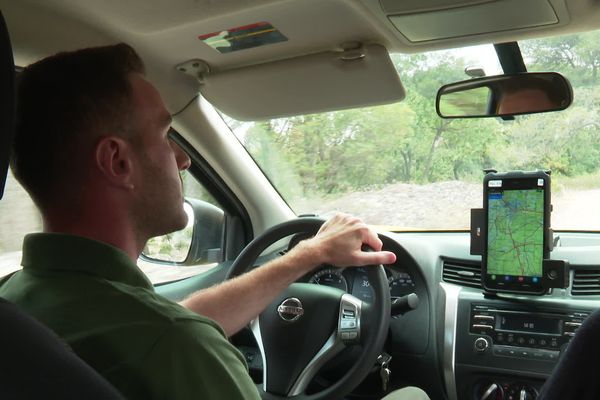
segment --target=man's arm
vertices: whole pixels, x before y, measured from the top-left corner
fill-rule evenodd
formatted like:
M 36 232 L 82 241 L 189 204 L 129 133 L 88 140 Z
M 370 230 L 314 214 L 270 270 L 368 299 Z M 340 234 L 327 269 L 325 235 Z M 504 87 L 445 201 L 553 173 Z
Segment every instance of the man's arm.
M 315 237 L 301 242 L 284 256 L 242 275 L 213 287 L 198 292 L 185 299 L 181 304 L 193 311 L 213 319 L 221 325 L 229 337 L 248 324 L 255 317 L 280 293 L 300 277 L 322 264 L 328 264 L 340 267 L 388 264 L 394 263 L 396 258 L 393 253 L 381 251 L 382 243 L 375 232 L 358 219 L 340 213 L 325 223 Z M 360 249 L 364 243 L 375 250 L 374 252 L 364 252 Z

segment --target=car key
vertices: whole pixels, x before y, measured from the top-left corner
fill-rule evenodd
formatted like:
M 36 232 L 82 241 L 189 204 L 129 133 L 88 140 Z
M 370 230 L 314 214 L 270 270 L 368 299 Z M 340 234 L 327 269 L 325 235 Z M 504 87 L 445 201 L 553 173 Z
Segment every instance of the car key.
M 380 369 L 380 375 L 382 383 L 382 389 L 384 393 L 388 391 L 389 381 L 391 373 L 390 369 L 382 365 Z
M 382 389 L 384 393 L 388 390 L 391 371 L 388 366 L 392 358 L 389 354 L 385 353 L 378 357 L 377 361 L 380 365 L 380 376 L 382 383 Z

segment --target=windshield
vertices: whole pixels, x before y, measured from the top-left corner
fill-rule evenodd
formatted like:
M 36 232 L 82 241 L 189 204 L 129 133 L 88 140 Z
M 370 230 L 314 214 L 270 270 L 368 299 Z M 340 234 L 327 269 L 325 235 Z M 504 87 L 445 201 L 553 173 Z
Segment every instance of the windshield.
M 395 104 L 254 122 L 240 122 L 224 117 L 235 134 L 283 197 L 297 214 L 317 214 L 323 216 L 339 211 L 357 215 L 368 223 L 394 229 L 422 229 L 463 230 L 469 228 L 470 208 L 481 208 L 483 170 L 491 168 L 501 171 L 547 169 L 552 170 L 552 225 L 555 230 L 600 230 L 600 214 L 593 206 L 600 202 L 600 83 L 598 73 L 600 66 L 600 32 L 519 42 L 528 71 L 554 71 L 562 73 L 571 81 L 574 91 L 574 104 L 565 111 L 516 117 L 510 122 L 498 118 L 444 120 L 435 113 L 435 97 L 438 88 L 445 84 L 470 78 L 464 73 L 467 67 L 483 68 L 487 76 L 503 73 L 492 45 L 470 47 L 411 55 L 395 54 L 391 56 L 407 92 L 406 100 Z

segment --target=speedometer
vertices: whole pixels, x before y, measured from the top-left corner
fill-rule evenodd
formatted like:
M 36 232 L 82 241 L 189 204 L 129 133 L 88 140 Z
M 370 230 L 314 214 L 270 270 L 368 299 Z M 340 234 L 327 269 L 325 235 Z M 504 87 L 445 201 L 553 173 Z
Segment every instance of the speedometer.
M 333 287 L 340 289 L 346 292 L 348 291 L 348 286 L 346 278 L 342 274 L 342 270 L 326 269 L 316 273 L 310 278 L 309 283 L 311 283 Z

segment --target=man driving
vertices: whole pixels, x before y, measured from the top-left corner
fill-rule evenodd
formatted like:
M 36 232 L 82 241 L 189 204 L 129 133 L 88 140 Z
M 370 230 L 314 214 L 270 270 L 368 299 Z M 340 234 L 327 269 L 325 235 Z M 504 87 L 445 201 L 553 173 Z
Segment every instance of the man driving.
M 21 73 L 18 94 L 16 136 L 12 150 L 11 165 L 15 175 L 40 209 L 43 220 L 43 232 L 28 235 L 23 242 L 22 270 L 0 280 L 0 295 L 14 303 L 55 331 L 84 360 L 104 376 L 127 398 L 138 399 L 168 398 L 260 399 L 241 353 L 226 339 L 245 326 L 291 283 L 319 265 L 356 266 L 394 263 L 395 254 L 384 251 L 376 233 L 358 219 L 339 214 L 324 224 L 314 238 L 303 241 L 284 256 L 241 276 L 194 294 L 179 305 L 156 294 L 151 283 L 135 264 L 148 238 L 179 230 L 186 226 L 180 171 L 190 167 L 190 158 L 169 137 L 171 118 L 157 90 L 145 79 L 142 61 L 130 46 L 121 44 L 57 54 L 30 65 Z M 362 252 L 362 244 L 370 245 L 375 252 Z

